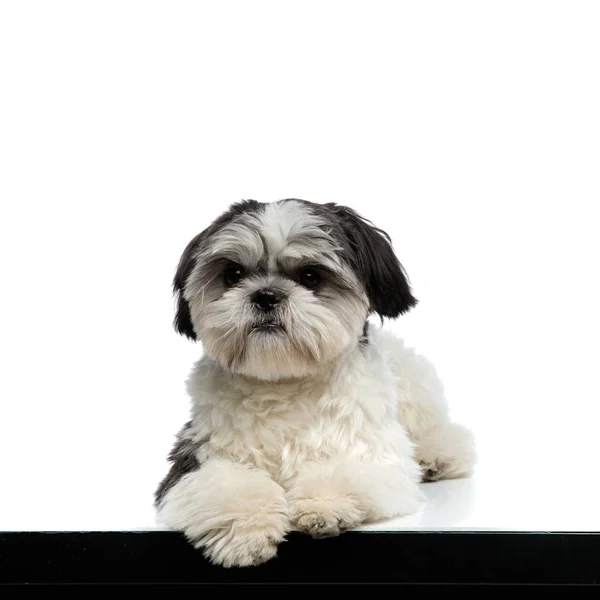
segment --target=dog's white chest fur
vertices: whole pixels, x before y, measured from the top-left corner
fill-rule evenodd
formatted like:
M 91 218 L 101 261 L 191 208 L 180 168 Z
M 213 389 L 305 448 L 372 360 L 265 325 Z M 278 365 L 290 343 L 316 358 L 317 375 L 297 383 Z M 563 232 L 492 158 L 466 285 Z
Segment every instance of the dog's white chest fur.
M 210 456 L 219 456 L 265 469 L 283 485 L 292 479 L 299 466 L 309 461 L 318 461 L 337 457 L 369 459 L 392 463 L 406 457 L 408 441 L 397 417 L 397 395 L 392 375 L 377 346 L 358 346 L 328 371 L 323 371 L 318 376 L 297 381 L 275 382 L 261 382 L 226 373 L 213 360 L 201 359 L 189 380 L 190 393 L 194 399 L 197 417 L 193 426 L 201 438 L 203 429 L 213 432 L 204 451 Z

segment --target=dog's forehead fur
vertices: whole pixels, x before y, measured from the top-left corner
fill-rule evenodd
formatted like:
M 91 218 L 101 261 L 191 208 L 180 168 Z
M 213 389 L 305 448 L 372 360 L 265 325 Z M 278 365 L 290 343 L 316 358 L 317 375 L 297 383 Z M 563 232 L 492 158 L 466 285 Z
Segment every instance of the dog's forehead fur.
M 315 263 L 339 272 L 353 280 L 352 275 L 338 254 L 343 248 L 338 241 L 339 236 L 331 235 L 336 226 L 327 211 L 316 212 L 315 205 L 305 201 L 290 199 L 267 204 L 248 202 L 238 205 L 238 210 L 226 214 L 222 220 L 198 246 L 194 259 L 198 265 L 221 259 L 226 259 L 240 264 L 252 270 L 257 269 L 273 273 L 283 269 L 292 269 L 303 264 Z
M 200 250 L 199 254 L 206 258 L 217 256 L 223 256 L 249 267 L 262 266 L 272 272 L 287 262 L 316 260 L 330 262 L 330 266 L 342 264 L 336 252 L 343 250 L 331 234 L 334 225 L 323 210 L 319 215 L 308 202 L 291 199 L 268 204 L 248 205 L 248 211 L 233 215 L 230 221 L 212 235 L 210 239 L 210 246 Z
M 304 259 L 314 255 L 318 252 L 319 258 L 324 252 L 329 251 L 334 259 L 336 250 L 341 250 L 331 235 L 332 223 L 312 210 L 308 204 L 291 200 L 289 201 L 267 205 L 262 215 L 258 217 L 259 221 L 258 225 L 265 244 L 265 249 L 270 261 L 290 259 Z

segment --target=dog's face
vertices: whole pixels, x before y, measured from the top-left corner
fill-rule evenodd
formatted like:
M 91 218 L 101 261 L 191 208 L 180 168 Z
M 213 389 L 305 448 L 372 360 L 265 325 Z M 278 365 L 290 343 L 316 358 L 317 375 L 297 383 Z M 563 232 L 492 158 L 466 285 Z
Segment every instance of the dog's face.
M 386 234 L 373 226 L 349 208 L 333 204 L 318 205 L 301 200 L 290 199 L 268 204 L 250 200 L 235 204 L 188 244 L 181 258 L 174 281 L 174 289 L 178 302 L 175 324 L 177 331 L 203 344 L 205 352 L 229 371 L 265 380 L 296 378 L 312 374 L 357 344 L 362 335 L 369 312 L 393 319 L 417 304 Z

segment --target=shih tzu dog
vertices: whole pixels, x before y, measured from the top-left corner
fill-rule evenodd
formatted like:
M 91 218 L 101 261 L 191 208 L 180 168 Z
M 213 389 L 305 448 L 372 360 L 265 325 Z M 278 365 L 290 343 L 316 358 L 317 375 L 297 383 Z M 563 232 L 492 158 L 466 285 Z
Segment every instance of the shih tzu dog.
M 178 332 L 202 343 L 204 355 L 196 364 L 187 383 L 192 402 L 191 420 L 183 427 L 169 456 L 171 467 L 154 496 L 159 520 L 169 528 L 179 530 L 214 563 L 228 567 L 256 565 L 271 559 L 289 531 L 302 531 L 316 537 L 333 536 L 364 523 L 417 512 L 423 502 L 419 482 L 469 475 L 475 462 L 474 440 L 469 430 L 450 421 L 443 388 L 432 365 L 397 338 L 369 322 L 370 315 L 394 319 L 417 304 L 388 235 L 349 208 L 332 203 L 321 204 L 291 199 L 268 203 L 249 200 L 236 203 L 189 243 L 179 262 L 173 285 L 177 301 L 175 327 Z

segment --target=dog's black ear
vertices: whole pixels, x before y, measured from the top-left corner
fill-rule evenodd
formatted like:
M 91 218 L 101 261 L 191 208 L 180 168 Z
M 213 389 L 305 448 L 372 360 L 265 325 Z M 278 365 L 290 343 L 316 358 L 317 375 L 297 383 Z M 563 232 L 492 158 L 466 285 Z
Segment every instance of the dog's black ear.
M 417 299 L 413 296 L 407 276 L 393 249 L 391 240 L 388 234 L 375 226 L 352 209 L 333 203 L 325 205 L 333 212 L 343 231 L 352 266 L 362 280 L 369 298 L 371 311 L 377 313 L 382 317 L 395 318 L 408 311 L 418 303 Z
M 195 267 L 198 253 L 205 244 L 209 243 L 210 238 L 223 227 L 239 216 L 248 213 L 257 212 L 263 208 L 265 204 L 254 200 L 243 200 L 231 205 L 227 211 L 222 214 L 208 227 L 189 242 L 180 258 L 173 282 L 173 292 L 176 299 L 177 307 L 173 325 L 176 331 L 194 341 L 198 339 L 192 323 L 189 304 L 183 294 L 188 278 Z
M 196 341 L 197 337 L 192 323 L 189 304 L 183 295 L 183 292 L 188 278 L 194 267 L 196 262 L 195 255 L 203 240 L 207 235 L 208 229 L 193 238 L 186 247 L 179 261 L 177 269 L 173 281 L 173 291 L 177 304 L 175 316 L 173 324 L 176 331 L 190 339 Z

